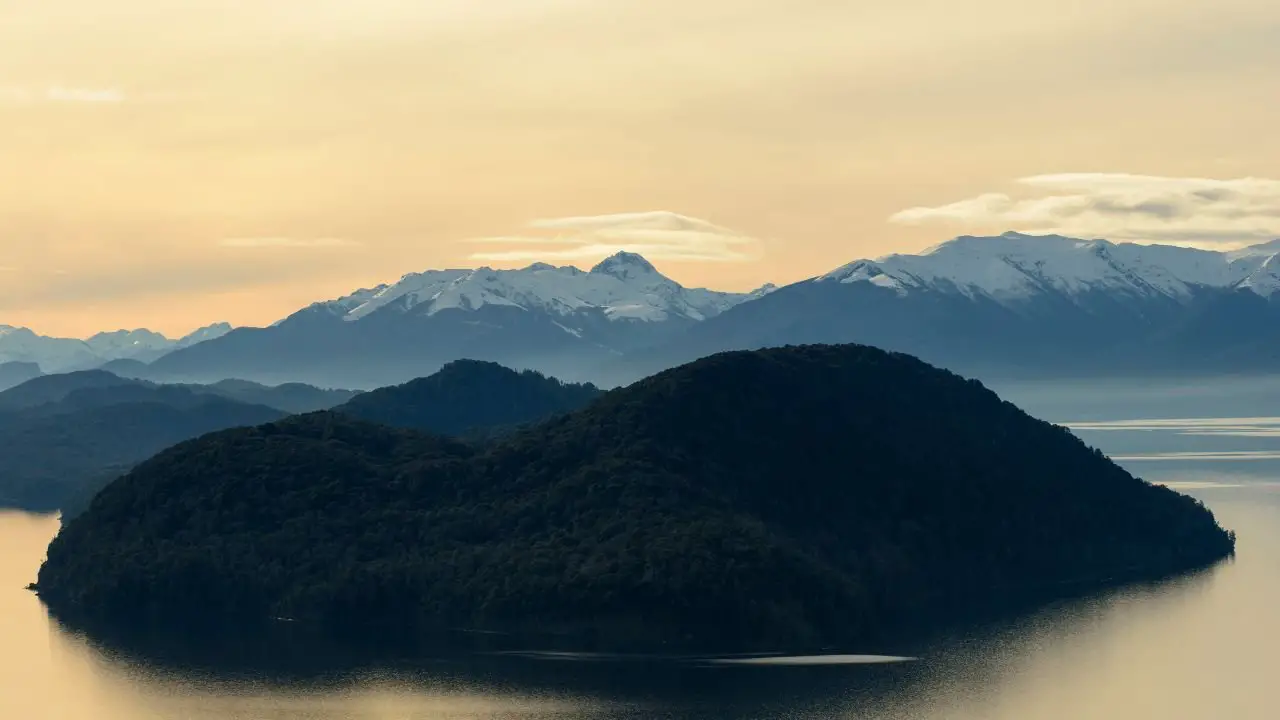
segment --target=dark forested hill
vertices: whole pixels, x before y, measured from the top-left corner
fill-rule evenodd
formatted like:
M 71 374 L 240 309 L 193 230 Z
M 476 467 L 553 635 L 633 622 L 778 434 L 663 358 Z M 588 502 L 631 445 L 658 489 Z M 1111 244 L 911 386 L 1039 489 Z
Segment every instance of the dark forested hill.
M 123 620 L 249 619 L 284 616 L 341 628 L 371 617 L 395 627 L 572 628 L 623 636 L 780 648 L 865 640 L 887 630 L 1206 565 L 1233 552 L 1234 540 L 1197 501 L 1136 479 L 1063 429 L 1034 419 L 977 384 L 907 357 L 860 346 L 815 346 L 717 355 L 607 394 L 582 410 L 517 433 L 484 450 L 322 413 L 218 433 L 166 450 L 105 490 L 53 542 L 38 581 L 39 593 L 56 613 Z
M 325 410 L 348 401 L 358 395 L 355 391 L 340 389 L 324 389 L 300 383 L 289 383 L 273 386 L 242 380 L 230 379 L 207 385 L 181 385 L 196 392 L 216 395 L 248 404 L 264 405 L 292 414 Z
M 174 387 L 123 384 L 86 387 L 67 393 L 61 400 L 16 410 L 0 411 L 0 506 L 48 512 L 105 484 L 130 466 L 179 441 L 230 427 L 261 424 L 284 416 L 273 408 L 243 403 Z
M 179 441 L 231 427 L 257 424 L 280 418 L 289 413 L 328 408 L 352 398 L 355 393 L 344 390 L 325 390 L 303 385 L 266 386 L 242 381 L 226 381 L 211 385 L 164 385 L 121 377 L 99 369 L 38 377 L 0 393 L 0 506 L 39 511 L 80 509 L 99 489 L 134 464 Z
M 133 397 L 148 397 L 154 392 L 168 392 L 176 388 L 190 396 L 216 396 L 248 404 L 271 407 L 287 413 L 297 413 L 328 409 L 347 401 L 356 395 L 354 391 L 323 389 L 296 383 L 271 386 L 240 380 L 226 380 L 209 385 L 189 384 L 163 384 L 122 376 L 100 369 L 39 376 L 0 392 L 0 413 L 16 411 L 62 402 L 71 394 L 96 391 L 96 403 L 100 405 Z
M 583 407 L 602 393 L 594 385 L 565 383 L 533 371 L 518 372 L 492 362 L 461 360 L 447 364 L 435 374 L 397 386 L 384 388 L 359 395 L 335 410 L 356 418 L 398 427 L 417 429 L 444 435 L 462 435 L 508 429 Z

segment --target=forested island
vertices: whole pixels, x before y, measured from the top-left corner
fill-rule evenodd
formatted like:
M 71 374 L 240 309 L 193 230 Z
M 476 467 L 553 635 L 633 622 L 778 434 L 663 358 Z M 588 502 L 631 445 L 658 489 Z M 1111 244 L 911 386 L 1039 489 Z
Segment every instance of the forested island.
M 851 345 L 795 347 L 716 355 L 605 394 L 582 409 L 481 445 L 367 423 L 336 413 L 312 413 L 253 428 L 219 432 L 166 450 L 105 489 L 52 543 L 36 589 L 55 614 L 122 624 L 285 619 L 343 630 L 371 619 L 404 632 L 442 628 L 571 629 L 606 638 L 688 641 L 726 647 L 778 649 L 863 642 L 890 631 L 1206 566 L 1234 552 L 1234 539 L 1198 501 L 1133 477 L 1064 429 L 1030 417 L 982 386 L 904 355 Z

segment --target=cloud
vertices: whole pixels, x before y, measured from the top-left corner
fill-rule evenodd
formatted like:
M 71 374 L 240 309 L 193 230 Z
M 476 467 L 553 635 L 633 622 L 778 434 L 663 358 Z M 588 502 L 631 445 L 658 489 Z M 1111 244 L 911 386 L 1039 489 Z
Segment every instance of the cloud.
M 68 87 L 58 85 L 39 90 L 21 86 L 8 86 L 0 87 L 0 105 L 70 104 L 99 105 L 107 105 L 122 104 L 129 99 L 123 91 L 116 88 L 102 88 Z
M 46 89 L 44 96 L 49 102 L 60 103 L 109 104 L 117 104 L 125 102 L 125 94 L 120 90 L 113 88 L 104 88 L 100 89 L 54 86 Z
M 890 222 L 912 225 L 930 223 L 989 226 L 1025 231 L 1146 242 L 1195 245 L 1237 245 L 1280 237 L 1280 180 L 1250 177 L 1231 179 L 1183 178 L 1111 173 L 1072 173 L 1030 176 L 1017 180 L 1022 192 L 1015 194 L 993 192 L 939 206 L 909 208 L 890 216 Z
M 603 257 L 619 251 L 639 253 L 650 259 L 695 262 L 740 262 L 758 259 L 761 253 L 760 240 L 702 220 L 664 211 L 656 211 L 534 220 L 527 227 L 545 234 L 476 238 L 468 242 L 516 246 L 511 249 L 471 253 L 470 258 L 477 260 L 507 262 L 531 260 L 583 260 Z
M 341 238 L 301 238 L 279 237 L 240 237 L 220 240 L 218 244 L 224 247 L 260 249 L 267 248 L 346 248 L 357 247 L 362 244 L 352 240 Z

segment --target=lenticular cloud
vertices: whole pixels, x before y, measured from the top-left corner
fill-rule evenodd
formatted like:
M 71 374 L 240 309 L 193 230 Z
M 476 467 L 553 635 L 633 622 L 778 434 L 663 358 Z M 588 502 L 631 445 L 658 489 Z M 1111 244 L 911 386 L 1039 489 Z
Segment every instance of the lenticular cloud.
M 603 257 L 619 251 L 637 253 L 654 260 L 706 262 L 731 262 L 758 259 L 761 248 L 759 240 L 706 221 L 670 212 L 656 211 L 534 220 L 526 226 L 529 234 L 475 239 L 471 241 L 488 245 L 510 245 L 507 249 L 482 251 L 471 254 L 470 258 L 483 261 L 570 260 Z
M 1186 245 L 1240 246 L 1280 237 L 1280 180 L 1261 178 L 1216 179 L 1167 177 L 1109 173 L 1071 173 L 1033 176 L 1019 179 L 1015 193 L 991 192 L 947 204 L 909 208 L 891 216 L 890 221 L 901 224 L 947 223 L 961 225 L 999 226 L 1031 232 Z

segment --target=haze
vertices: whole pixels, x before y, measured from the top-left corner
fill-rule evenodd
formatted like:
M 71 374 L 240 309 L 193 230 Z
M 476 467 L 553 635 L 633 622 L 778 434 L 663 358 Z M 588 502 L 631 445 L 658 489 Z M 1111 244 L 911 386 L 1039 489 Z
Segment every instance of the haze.
M 1105 233 L 1145 241 L 1235 244 L 1280 235 L 1280 186 L 1265 180 L 1280 163 L 1280 6 L 1270 0 L 1138 0 L 899 2 L 672 0 L 270 0 L 246 5 L 206 0 L 0 0 L 0 321 L 71 336 L 127 325 L 180 333 L 206 322 L 267 323 L 307 303 L 430 267 L 527 264 L 533 256 L 586 265 L 615 246 L 637 246 L 680 282 L 732 290 L 801 279 L 855 258 L 923 248 L 957 231 L 1036 229 Z M 657 209 L 711 222 L 714 229 L 637 227 L 582 219 Z M 1047 212 L 1036 199 L 1057 194 L 1090 211 Z M 1036 177 L 1081 172 L 1084 184 L 1047 185 Z M 1121 203 L 1112 202 L 1116 178 L 1126 178 Z M 1252 185 L 1210 185 L 1249 178 Z

